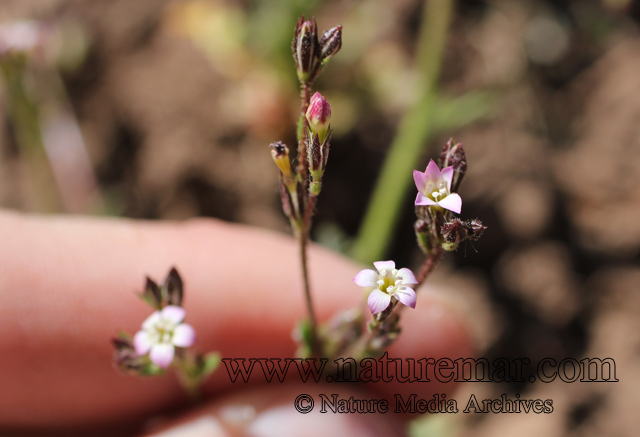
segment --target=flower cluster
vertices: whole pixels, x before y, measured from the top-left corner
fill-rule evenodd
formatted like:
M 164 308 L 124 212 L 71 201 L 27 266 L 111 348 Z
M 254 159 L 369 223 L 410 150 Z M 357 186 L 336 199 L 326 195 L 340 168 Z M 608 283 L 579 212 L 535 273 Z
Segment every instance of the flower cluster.
M 415 200 L 417 219 L 414 226 L 419 246 L 428 255 L 437 254 L 443 250 L 449 251 L 457 249 L 460 242 L 467 240 L 478 240 L 485 228 L 478 219 L 464 222 L 452 216 L 453 212 L 460 215 L 462 207 L 462 199 L 457 192 L 465 175 L 467 167 L 466 157 L 462 144 L 449 140 L 440 154 L 440 167 L 432 159 L 424 172 L 414 170 L 414 179 L 418 192 Z
M 146 279 L 145 290 L 138 296 L 156 310 L 141 324 L 141 330 L 137 332 L 133 338 L 124 333 L 112 341 L 116 349 L 114 360 L 115 365 L 125 373 L 142 376 L 156 375 L 161 374 L 173 365 L 178 372 L 181 382 L 190 393 L 194 394 L 199 386 L 217 367 L 220 360 L 218 353 L 203 354 L 189 349 L 194 345 L 196 338 L 195 328 L 183 322 L 187 311 L 181 306 L 184 297 L 183 282 L 177 270 L 172 268 L 163 283 L 159 284 L 149 278 Z

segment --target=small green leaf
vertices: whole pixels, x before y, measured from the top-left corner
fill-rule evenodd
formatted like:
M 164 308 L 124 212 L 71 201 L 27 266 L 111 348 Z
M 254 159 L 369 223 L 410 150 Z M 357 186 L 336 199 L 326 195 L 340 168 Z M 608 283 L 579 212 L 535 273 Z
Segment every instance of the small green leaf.
M 217 352 L 213 352 L 205 354 L 204 358 L 201 370 L 200 369 L 201 374 L 201 378 L 204 379 L 211 375 L 218 367 L 221 361 L 221 355 Z

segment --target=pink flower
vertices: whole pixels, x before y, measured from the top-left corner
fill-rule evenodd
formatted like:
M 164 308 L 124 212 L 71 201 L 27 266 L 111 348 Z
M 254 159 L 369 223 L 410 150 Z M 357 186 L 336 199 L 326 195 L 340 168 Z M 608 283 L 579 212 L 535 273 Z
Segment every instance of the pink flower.
M 354 281 L 358 286 L 369 288 L 373 288 L 368 298 L 368 305 L 373 315 L 387 309 L 391 301 L 392 296 L 405 305 L 415 309 L 416 301 L 416 292 L 408 286 L 419 284 L 412 271 L 407 268 L 395 269 L 395 261 L 381 261 L 373 263 L 377 271 L 369 269 L 362 270 L 355 276 Z
M 181 323 L 185 316 L 186 312 L 181 306 L 169 305 L 149 316 L 142 324 L 142 328 L 134 337 L 134 345 L 136 353 L 140 356 L 149 353 L 149 357 L 152 362 L 162 368 L 167 368 L 173 361 L 175 350 L 175 346 L 182 347 L 190 347 L 195 341 L 195 330 L 189 324 Z
M 414 205 L 437 206 L 459 214 L 461 210 L 462 201 L 460 196 L 456 193 L 451 193 L 451 187 L 454 170 L 453 167 L 446 167 L 441 172 L 434 160 L 431 160 L 424 173 L 414 170 L 414 178 L 418 192 Z

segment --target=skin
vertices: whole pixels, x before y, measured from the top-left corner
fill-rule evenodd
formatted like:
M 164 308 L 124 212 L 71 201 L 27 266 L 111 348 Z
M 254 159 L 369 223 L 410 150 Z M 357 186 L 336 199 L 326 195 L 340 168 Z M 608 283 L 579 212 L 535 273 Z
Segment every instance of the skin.
M 217 350 L 225 357 L 295 357 L 295 346 L 291 338 L 292 327 L 305 316 L 296 246 L 291 237 L 255 228 L 202 219 L 178 223 L 60 216 L 32 216 L 0 211 L 0 353 L 0 430 L 7 434 L 128 435 L 151 426 L 149 418 L 162 417 L 162 429 L 215 414 L 228 403 L 254 405 L 257 417 L 280 403 L 290 408 L 297 393 L 355 393 L 365 398 L 384 397 L 393 403 L 394 395 L 416 393 L 427 400 L 434 393 L 451 391 L 453 384 L 421 383 L 417 384 L 381 383 L 347 387 L 310 384 L 300 385 L 299 378 L 291 378 L 291 384 L 266 383 L 257 376 L 248 383 L 232 384 L 222 366 L 204 388 L 207 405 L 192 411 L 174 375 L 162 378 L 134 378 L 115 371 L 111 363 L 113 348 L 109 340 L 121 330 L 134 334 L 152 310 L 134 295 L 143 288 L 144 274 L 161 281 L 172 266 L 176 266 L 184 279 L 186 319 L 198 332 L 197 344 L 203 351 Z M 430 293 L 418 294 L 417 309 L 404 311 L 402 335 L 389 351 L 389 357 L 466 357 L 474 355 L 465 323 L 455 309 Z M 362 304 L 362 294 L 352 279 L 362 267 L 320 247 L 310 247 L 311 281 L 319 320 L 325 320 L 339 310 Z M 375 418 L 381 425 L 358 435 L 373 435 L 393 423 L 396 431 L 405 418 L 392 413 Z M 241 436 L 244 425 L 224 426 Z

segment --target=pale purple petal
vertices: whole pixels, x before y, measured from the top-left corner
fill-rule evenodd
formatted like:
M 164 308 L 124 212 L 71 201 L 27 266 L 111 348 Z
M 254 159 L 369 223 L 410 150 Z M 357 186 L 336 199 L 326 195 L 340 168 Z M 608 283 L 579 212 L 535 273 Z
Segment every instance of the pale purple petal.
M 456 193 L 452 193 L 442 199 L 437 204 L 443 208 L 444 208 L 459 214 L 461 210 L 462 200 L 460 196 Z
M 398 270 L 398 275 L 402 280 L 404 284 L 418 284 L 418 282 L 413 273 L 410 269 L 406 268 L 402 268 Z
M 425 174 L 428 179 L 436 183 L 437 183 L 443 180 L 442 175 L 436 163 L 432 160 L 431 159 L 426 169 Z
M 184 318 L 187 312 L 181 307 L 171 305 L 165 307 L 161 312 L 163 318 L 171 321 L 177 324 L 181 322 Z
M 414 180 L 416 187 L 419 192 L 425 191 L 428 180 L 428 179 L 425 173 L 415 170 L 413 172 Z
M 375 262 L 373 263 L 378 272 L 380 272 L 383 270 L 391 270 L 395 269 L 395 262 L 391 260 L 387 261 L 381 261 Z
M 379 277 L 378 273 L 370 269 L 364 269 L 355 276 L 354 281 L 358 286 L 365 287 L 377 287 L 377 281 Z
M 420 192 L 418 192 L 415 203 L 415 205 L 425 205 L 423 206 L 432 205 L 437 205 L 437 203 L 425 196 Z
M 452 180 L 454 172 L 453 167 L 451 166 L 443 169 L 441 173 L 443 178 L 446 183 L 447 187 L 448 192 L 449 191 L 451 190 Z
M 150 351 L 152 344 L 147 333 L 144 331 L 138 331 L 134 337 L 133 342 L 136 354 L 140 356 L 144 355 Z
M 389 306 L 391 298 L 389 294 L 385 293 L 378 289 L 374 289 L 369 295 L 368 300 L 368 305 L 372 314 L 378 313 L 384 310 Z
M 408 287 L 400 287 L 395 291 L 394 296 L 397 300 L 405 305 L 410 307 L 415 308 L 417 298 L 416 294 L 414 290 Z
M 157 323 L 161 316 L 159 311 L 157 311 L 153 313 L 142 323 L 142 328 L 144 329 L 148 329 L 153 326 Z
M 168 368 L 172 361 L 174 357 L 175 349 L 173 345 L 168 343 L 161 343 L 153 346 L 149 356 L 151 361 L 158 366 L 162 368 Z
M 196 335 L 194 328 L 192 326 L 183 323 L 177 326 L 174 330 L 172 338 L 172 342 L 175 346 L 182 347 L 189 347 L 193 345 L 195 341 Z

